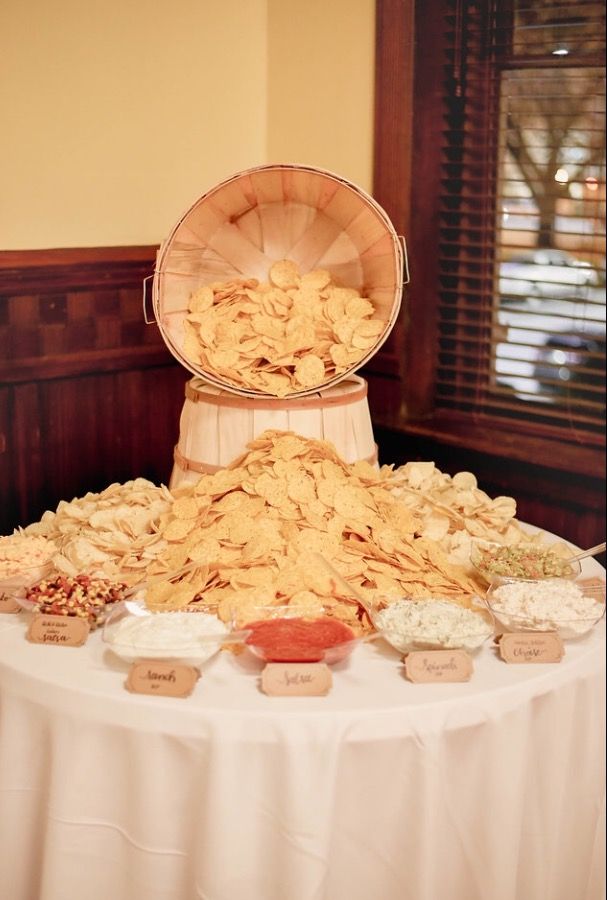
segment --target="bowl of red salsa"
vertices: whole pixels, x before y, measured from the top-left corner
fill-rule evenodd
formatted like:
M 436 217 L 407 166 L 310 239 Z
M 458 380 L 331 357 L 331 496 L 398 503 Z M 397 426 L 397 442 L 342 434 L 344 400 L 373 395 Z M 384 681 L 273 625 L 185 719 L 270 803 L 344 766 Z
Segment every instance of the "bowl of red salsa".
M 352 629 L 344 623 L 327 615 L 307 616 L 295 614 L 286 607 L 282 610 L 276 607 L 268 609 L 268 615 L 263 615 L 261 609 L 256 617 L 244 623 L 243 628 L 248 634 L 244 643 L 252 653 L 267 662 L 301 663 L 322 662 L 331 665 L 341 662 L 349 656 L 358 641 L 358 637 Z

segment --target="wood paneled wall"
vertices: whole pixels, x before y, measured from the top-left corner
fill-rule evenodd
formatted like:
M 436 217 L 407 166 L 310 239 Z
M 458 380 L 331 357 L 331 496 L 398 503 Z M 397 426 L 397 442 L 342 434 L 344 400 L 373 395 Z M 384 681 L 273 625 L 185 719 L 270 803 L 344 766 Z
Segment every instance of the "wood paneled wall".
M 156 247 L 133 247 L 0 253 L 0 534 L 37 520 L 46 509 L 56 509 L 57 502 L 139 476 L 167 484 L 171 471 L 185 384 L 190 376 L 168 352 L 156 325 L 145 325 L 142 309 L 143 279 L 153 271 Z M 488 435 L 482 444 L 464 436 L 455 444 L 439 434 L 405 431 L 394 425 L 402 398 L 402 326 L 399 322 L 388 340 L 363 373 L 369 382 L 370 405 L 381 462 L 401 464 L 410 459 L 432 459 L 445 472 L 472 470 L 490 495 L 507 494 L 516 497 L 521 518 L 558 533 L 577 544 L 588 546 L 603 540 L 605 524 L 605 475 L 568 471 L 565 459 L 518 459 L 512 447 L 501 446 Z
M 142 313 L 142 283 L 153 270 L 155 247 L 135 247 L 63 251 L 7 252 L 0 254 L 0 534 L 38 519 L 45 509 L 55 509 L 59 501 L 139 476 L 167 484 L 172 466 L 172 451 L 177 439 L 184 387 L 189 375 L 168 352 L 156 325 L 146 325 Z

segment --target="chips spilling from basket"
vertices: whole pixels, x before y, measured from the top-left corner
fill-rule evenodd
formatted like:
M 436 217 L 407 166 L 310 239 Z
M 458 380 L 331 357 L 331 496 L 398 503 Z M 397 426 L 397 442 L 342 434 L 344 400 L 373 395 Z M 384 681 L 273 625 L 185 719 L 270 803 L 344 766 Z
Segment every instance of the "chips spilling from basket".
M 310 167 L 284 164 L 263 166 L 238 173 L 201 196 L 177 223 L 159 251 L 153 282 L 154 317 L 169 349 L 185 367 L 214 386 L 247 396 L 289 397 L 306 395 L 337 383 L 369 360 L 388 337 L 399 313 L 403 285 L 408 280 L 403 238 L 399 239 L 385 211 L 363 190 L 330 172 Z
M 297 265 L 289 260 L 281 260 L 271 266 L 267 283 L 256 279 L 215 282 L 201 287 L 191 294 L 184 323 L 184 354 L 204 369 L 240 388 L 249 388 L 278 397 L 323 385 L 327 380 L 345 373 L 363 359 L 385 329 L 386 322 L 374 316 L 375 308 L 370 300 L 361 296 L 356 289 L 337 286 L 327 270 L 318 269 L 302 275 Z

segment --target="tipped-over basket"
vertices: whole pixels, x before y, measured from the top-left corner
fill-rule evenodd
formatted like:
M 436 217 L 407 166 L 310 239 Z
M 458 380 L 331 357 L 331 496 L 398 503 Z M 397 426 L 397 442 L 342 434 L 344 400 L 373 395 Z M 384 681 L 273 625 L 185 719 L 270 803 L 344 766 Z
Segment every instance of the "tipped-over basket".
M 158 252 L 152 295 L 155 318 L 167 346 L 184 367 L 216 387 L 245 396 L 304 396 L 337 383 L 364 365 L 387 339 L 399 312 L 403 284 L 408 280 L 404 240 L 398 237 L 385 211 L 364 191 L 333 173 L 310 167 L 286 164 L 261 166 L 238 173 L 201 196 L 179 220 Z M 268 284 L 271 266 L 284 259 L 294 263 L 302 277 L 321 270 L 330 274 L 332 286 L 347 288 L 372 302 L 374 326 L 361 329 L 364 337 L 357 345 L 365 354 L 352 361 L 344 350 L 338 363 L 329 362 L 314 385 L 296 377 L 279 393 L 268 387 L 241 383 L 241 379 L 213 365 L 186 340 L 192 323 L 187 322 L 192 295 L 202 288 L 217 285 L 251 279 Z M 222 350 L 223 358 L 232 358 L 231 370 L 236 373 L 240 368 L 233 355 Z M 324 336 L 325 348 L 330 341 L 342 339 Z M 199 319 L 193 328 L 206 328 Z

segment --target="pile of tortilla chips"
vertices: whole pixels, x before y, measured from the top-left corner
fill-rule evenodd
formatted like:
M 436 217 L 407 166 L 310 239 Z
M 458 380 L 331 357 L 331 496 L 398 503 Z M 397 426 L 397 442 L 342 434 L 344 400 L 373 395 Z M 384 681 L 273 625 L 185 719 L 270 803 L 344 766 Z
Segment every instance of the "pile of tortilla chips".
M 450 561 L 447 534 L 464 530 L 468 520 L 476 522 L 475 510 L 467 508 L 474 502 L 481 521 L 499 520 L 503 531 L 512 525 L 513 502 L 492 501 L 472 484 L 472 476 L 449 478 L 434 468 L 394 470 L 387 466 L 377 469 L 365 462 L 345 464 L 331 444 L 287 432 L 267 431 L 248 445 L 249 451 L 226 468 L 177 490 L 172 508 L 161 517 L 159 527 L 167 546 L 150 565 L 150 575 L 167 574 L 188 565 L 195 567 L 176 585 L 167 582 L 155 584 L 147 592 L 146 602 L 153 609 L 203 609 L 216 613 L 225 621 L 245 621 L 261 606 L 288 605 L 303 615 L 331 614 L 360 631 L 370 628 L 354 595 L 356 591 L 370 598 L 380 593 L 387 598 L 439 595 L 468 606 L 473 595 L 485 590 L 470 567 Z M 355 590 L 350 596 L 330 575 L 317 554 L 326 558 Z M 423 473 L 418 489 L 412 486 Z
M 55 513 L 49 512 L 24 532 L 46 536 L 60 548 L 53 561 L 64 574 L 97 573 L 134 585 L 151 580 L 146 592 L 146 605 L 155 610 L 210 611 L 227 622 L 241 623 L 260 614 L 260 608 L 287 605 L 298 615 L 332 615 L 361 633 L 372 629 L 355 594 L 367 599 L 439 596 L 464 605 L 487 588 L 469 562 L 472 541 L 477 538 L 507 543 L 542 540 L 525 532 L 515 519 L 516 503 L 509 497 L 491 498 L 479 488 L 473 473 L 442 474 L 432 462 L 411 462 L 396 469 L 392 466 L 373 467 L 366 462 L 344 463 L 332 444 L 287 432 L 267 431 L 248 445 L 248 452 L 225 468 L 171 492 L 140 478 L 60 505 Z M 352 589 L 338 583 L 323 563 L 324 557 Z

